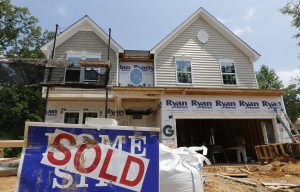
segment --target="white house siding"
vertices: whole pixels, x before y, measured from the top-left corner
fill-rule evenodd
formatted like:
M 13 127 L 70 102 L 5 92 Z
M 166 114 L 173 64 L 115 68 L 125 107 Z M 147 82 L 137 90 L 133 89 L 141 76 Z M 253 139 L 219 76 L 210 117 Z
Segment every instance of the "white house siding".
M 55 58 L 58 59 L 65 59 L 66 57 L 66 52 L 69 51 L 74 51 L 78 52 L 85 51 L 88 53 L 101 53 L 101 59 L 103 60 L 107 60 L 107 43 L 105 42 L 97 36 L 94 32 L 90 31 L 79 31 L 74 35 L 56 48 L 55 53 Z M 111 48 L 110 53 L 110 60 L 111 64 L 110 75 L 110 79 L 109 84 L 114 85 L 115 85 L 116 81 L 117 60 L 115 50 L 114 52 Z M 57 74 L 55 73 L 56 71 L 53 72 L 53 77 L 55 78 L 62 79 L 58 77 L 61 76 L 61 71 L 57 71 Z
M 192 72 L 193 84 L 188 86 L 197 87 L 229 87 L 223 85 L 220 69 L 219 60 L 224 58 L 233 59 L 235 62 L 238 79 L 238 86 L 230 86 L 230 88 L 257 88 L 255 77 L 252 64 L 247 56 L 243 53 L 234 45 L 205 21 L 201 18 L 199 18 L 158 53 L 156 63 L 156 85 L 160 87 L 169 86 L 177 86 L 176 80 L 175 57 L 185 57 L 192 60 Z M 197 38 L 197 34 L 200 29 L 204 29 L 209 35 L 209 41 L 205 44 L 200 43 Z

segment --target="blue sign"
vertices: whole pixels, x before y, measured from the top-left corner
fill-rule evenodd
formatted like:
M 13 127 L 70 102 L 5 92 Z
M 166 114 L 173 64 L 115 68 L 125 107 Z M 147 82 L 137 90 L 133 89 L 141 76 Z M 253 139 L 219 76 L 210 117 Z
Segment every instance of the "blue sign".
M 25 130 L 26 146 L 23 150 L 18 176 L 19 180 L 18 185 L 18 191 L 63 191 L 61 190 L 79 191 L 124 192 L 138 191 L 147 192 L 159 192 L 159 130 L 155 128 L 110 127 L 102 127 L 94 128 L 90 126 L 82 125 L 55 124 L 43 123 L 28 123 Z

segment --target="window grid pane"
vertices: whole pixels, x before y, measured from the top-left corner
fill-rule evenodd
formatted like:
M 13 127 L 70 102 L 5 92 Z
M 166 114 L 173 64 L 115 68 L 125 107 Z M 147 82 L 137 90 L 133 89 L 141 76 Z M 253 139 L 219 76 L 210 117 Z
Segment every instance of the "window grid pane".
M 177 77 L 178 83 L 192 83 L 191 73 L 177 73 Z
M 182 72 L 184 73 L 191 72 L 191 62 L 189 61 L 176 61 L 177 68 L 177 72 Z
M 82 124 L 85 124 L 85 121 L 87 117 L 97 118 L 97 112 L 84 112 L 83 115 Z
M 79 57 L 68 57 L 68 61 L 70 61 L 72 65 L 76 67 L 80 67 L 80 60 L 83 58 Z
M 223 74 L 223 83 L 226 84 L 236 84 L 236 79 L 235 75 L 227 74 Z
M 73 124 L 78 124 L 79 122 L 79 113 L 73 112 L 66 112 L 65 115 L 64 119 L 64 123 Z

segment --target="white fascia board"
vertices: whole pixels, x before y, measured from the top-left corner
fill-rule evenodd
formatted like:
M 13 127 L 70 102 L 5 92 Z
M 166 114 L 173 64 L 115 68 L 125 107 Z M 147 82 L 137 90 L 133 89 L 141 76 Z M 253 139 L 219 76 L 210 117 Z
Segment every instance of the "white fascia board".
M 231 42 L 236 46 L 245 54 L 249 57 L 251 62 L 253 63 L 260 58 L 260 55 L 247 44 L 243 41 L 225 26 L 221 23 L 203 8 L 201 7 L 187 19 L 182 23 L 165 38 L 153 48 L 149 51 L 153 54 L 157 54 L 164 48 L 180 34 L 186 29 L 195 21 L 200 17 L 204 19 L 207 22 L 214 28 L 223 35 Z
M 109 37 L 98 25 L 87 16 L 84 17 L 75 23 L 69 28 L 65 31 L 57 36 L 56 40 L 56 44 L 55 47 L 57 47 L 60 45 L 79 31 L 81 31 L 81 28 L 86 24 L 90 25 L 92 27 L 92 31 L 100 38 L 104 41 L 107 42 Z M 50 41 L 40 48 L 43 53 L 48 57 L 52 49 L 54 40 L 52 40 Z M 123 52 L 124 52 L 124 49 L 120 46 L 112 39 L 111 40 L 111 46 L 114 51 L 118 53 Z

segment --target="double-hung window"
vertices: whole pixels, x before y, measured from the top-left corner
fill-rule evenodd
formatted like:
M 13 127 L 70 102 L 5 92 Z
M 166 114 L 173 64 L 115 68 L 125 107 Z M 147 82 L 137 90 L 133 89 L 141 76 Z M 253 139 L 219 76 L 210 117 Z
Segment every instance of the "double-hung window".
M 182 84 L 192 84 L 192 69 L 191 71 L 192 64 L 190 60 L 186 60 L 176 59 L 176 73 L 177 83 Z
M 222 76 L 222 80 L 224 85 L 237 85 L 237 77 L 235 68 L 235 64 L 233 60 L 227 59 L 222 59 L 221 61 L 220 59 L 220 64 Z

